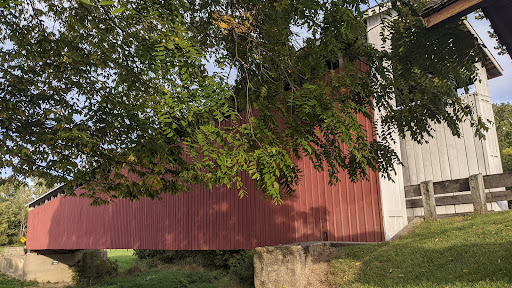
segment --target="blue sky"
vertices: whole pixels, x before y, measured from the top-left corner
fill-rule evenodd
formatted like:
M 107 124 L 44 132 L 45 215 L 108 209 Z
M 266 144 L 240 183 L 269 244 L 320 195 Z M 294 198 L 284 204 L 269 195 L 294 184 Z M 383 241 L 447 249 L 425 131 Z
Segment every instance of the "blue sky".
M 468 20 L 479 35 L 481 39 L 497 60 L 503 70 L 503 76 L 490 80 L 489 85 L 491 100 L 494 103 L 512 102 L 512 60 L 509 55 L 504 55 L 500 56 L 494 48 L 496 45 L 496 41 L 488 36 L 489 26 L 489 22 L 486 20 L 477 20 L 474 18 L 474 14 L 469 14 Z

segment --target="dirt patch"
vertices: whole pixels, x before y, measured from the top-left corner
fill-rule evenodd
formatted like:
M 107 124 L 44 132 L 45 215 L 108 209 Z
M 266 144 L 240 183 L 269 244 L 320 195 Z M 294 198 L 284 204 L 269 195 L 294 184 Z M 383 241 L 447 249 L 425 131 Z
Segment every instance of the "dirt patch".
M 338 249 L 333 247 L 325 246 L 323 247 L 315 248 L 315 252 L 312 256 L 310 264 L 309 263 L 307 271 L 308 275 L 306 287 L 325 288 L 335 287 L 330 267 L 330 260 L 334 258 L 338 253 Z

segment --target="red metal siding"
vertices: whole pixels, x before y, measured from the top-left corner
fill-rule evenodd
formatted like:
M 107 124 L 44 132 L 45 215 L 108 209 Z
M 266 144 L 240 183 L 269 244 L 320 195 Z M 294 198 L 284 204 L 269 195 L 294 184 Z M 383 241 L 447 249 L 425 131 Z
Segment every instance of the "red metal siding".
M 304 174 L 303 179 L 297 189 L 295 198 L 285 201 L 283 205 L 276 206 L 264 200 L 249 177 L 244 176 L 244 182 L 248 184 L 249 196 L 239 200 L 235 189 L 222 187 L 211 190 L 200 188 L 179 196 L 165 195 L 162 201 L 146 199 L 135 202 L 127 200 L 118 200 L 109 206 L 99 207 L 91 207 L 87 199 L 72 197 L 60 197 L 29 211 L 28 237 L 27 248 L 32 250 L 51 249 L 80 249 L 133 248 L 181 250 L 227 249 L 246 249 L 255 247 L 306 241 L 321 241 L 325 231 L 330 241 L 376 242 L 383 241 L 383 230 L 378 177 L 378 173 L 372 172 L 368 181 L 353 184 L 345 173 L 340 176 L 341 182 L 333 186 L 329 186 L 327 172 L 317 172 L 309 160 L 304 159 L 299 162 Z M 362 120 L 367 129 L 371 132 L 370 122 Z
M 351 183 L 346 172 L 339 175 L 341 182 L 331 187 L 328 183 L 328 172 L 317 172 L 308 158 L 298 162 L 303 172 L 303 178 L 296 191 L 295 198 L 285 201 L 282 205 L 276 206 L 264 200 L 261 192 L 256 190 L 254 183 L 248 176 L 242 176 L 248 187 L 249 196 L 239 200 L 236 189 L 221 187 L 210 190 L 199 187 L 188 193 L 177 196 L 165 195 L 162 201 L 145 199 L 135 202 L 119 200 L 109 206 L 91 207 L 88 199 L 69 197 L 60 197 L 29 211 L 27 248 L 31 250 L 54 249 L 110 249 L 123 248 L 180 250 L 245 249 L 287 243 L 324 240 L 323 234 L 327 233 L 328 241 L 378 242 L 384 240 L 378 174 L 371 171 L 369 181 Z M 369 137 L 374 136 L 371 122 L 360 116 L 359 121 L 366 127 Z M 362 70 L 366 70 L 364 63 L 359 63 Z

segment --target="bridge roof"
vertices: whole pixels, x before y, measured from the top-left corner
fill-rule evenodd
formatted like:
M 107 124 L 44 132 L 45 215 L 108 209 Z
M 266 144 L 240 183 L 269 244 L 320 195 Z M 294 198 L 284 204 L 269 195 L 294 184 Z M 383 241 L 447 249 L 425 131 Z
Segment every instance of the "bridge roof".
M 489 20 L 493 29 L 497 35 L 499 40 L 505 47 L 511 57 L 512 57 L 512 29 L 509 28 L 512 26 L 512 17 L 509 16 L 512 14 L 512 6 L 508 0 L 427 0 L 427 6 L 422 13 L 422 17 L 427 27 L 430 27 L 451 19 L 458 19 L 476 10 L 481 8 L 484 14 Z
M 60 185 L 53 189 L 52 189 L 43 195 L 31 202 L 25 205 L 29 207 L 30 208 L 34 208 L 54 199 L 64 194 L 64 185 Z

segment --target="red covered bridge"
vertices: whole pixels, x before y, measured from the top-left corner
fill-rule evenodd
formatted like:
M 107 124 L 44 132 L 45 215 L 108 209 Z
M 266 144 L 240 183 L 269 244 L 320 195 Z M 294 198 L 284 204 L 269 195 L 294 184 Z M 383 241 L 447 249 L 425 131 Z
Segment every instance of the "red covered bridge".
M 118 200 L 108 206 L 92 207 L 88 199 L 76 197 L 63 197 L 63 187 L 55 189 L 30 204 L 27 237 L 27 249 L 34 250 L 114 249 L 123 248 L 181 250 L 248 249 L 263 246 L 310 241 L 326 241 L 375 242 L 384 240 L 383 221 L 378 173 L 371 171 L 369 181 L 352 183 L 346 174 L 342 173 L 338 184 L 330 187 L 328 172 L 317 172 L 308 159 L 301 159 L 299 164 L 304 174 L 294 198 L 286 200 L 282 205 L 277 206 L 265 200 L 248 176 L 244 180 L 248 187 L 248 196 L 239 200 L 237 191 L 233 188 L 219 187 L 212 190 L 200 188 L 178 196 L 167 194 L 160 200 L 143 199 L 139 201 Z M 372 123 L 361 117 L 359 122 L 373 135 Z

